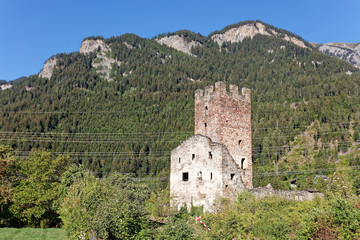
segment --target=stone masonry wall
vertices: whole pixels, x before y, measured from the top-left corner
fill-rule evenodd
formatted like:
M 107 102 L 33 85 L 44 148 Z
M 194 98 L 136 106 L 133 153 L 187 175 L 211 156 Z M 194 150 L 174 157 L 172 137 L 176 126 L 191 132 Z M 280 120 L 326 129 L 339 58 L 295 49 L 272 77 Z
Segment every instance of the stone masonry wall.
M 250 190 L 257 198 L 263 198 L 267 196 L 278 196 L 285 199 L 301 201 L 308 200 L 313 200 L 317 197 L 321 198 L 324 197 L 324 194 L 319 192 L 320 193 L 316 193 L 305 191 L 296 191 L 284 190 L 286 191 L 280 190 L 273 190 L 272 188 L 264 187 L 262 188 L 254 188 Z
M 221 143 L 225 145 L 236 162 L 244 172 L 243 180 L 246 188 L 252 188 L 252 155 L 251 122 L 251 103 L 250 90 L 246 88 L 242 88 L 242 94 L 239 94 L 238 87 L 234 85 L 229 85 L 229 91 L 227 91 L 225 82 L 217 82 L 215 85 L 215 91 L 213 86 L 208 86 L 205 88 L 205 92 L 201 89 L 196 90 L 195 95 L 195 134 L 207 135 L 212 141 Z
M 186 204 L 189 211 L 192 203 L 195 206 L 203 206 L 205 211 L 212 211 L 214 202 L 216 198 L 221 196 L 225 197 L 234 198 L 239 192 L 245 188 L 241 176 L 241 172 L 225 146 L 222 144 L 212 142 L 208 137 L 200 135 L 195 135 L 184 142 L 176 148 L 171 151 L 171 161 L 170 186 L 171 204 L 179 208 Z

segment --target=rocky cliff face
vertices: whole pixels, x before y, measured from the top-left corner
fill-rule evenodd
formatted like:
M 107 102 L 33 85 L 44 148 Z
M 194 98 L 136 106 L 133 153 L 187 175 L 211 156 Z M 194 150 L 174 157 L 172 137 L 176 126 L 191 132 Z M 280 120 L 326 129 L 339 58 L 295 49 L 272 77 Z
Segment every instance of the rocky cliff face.
M 52 75 L 57 62 L 57 58 L 49 58 L 44 64 L 42 71 L 39 73 L 38 77 L 41 78 L 46 78 L 50 79 Z
M 113 64 L 121 65 L 119 64 L 121 63 L 109 57 L 110 48 L 106 45 L 104 40 L 100 39 L 92 40 L 94 39 L 87 39 L 82 42 L 80 49 L 80 53 L 86 54 L 100 50 L 97 54 L 96 62 L 95 60 L 92 65 L 96 70 L 96 72 L 106 80 L 110 81 L 112 80 L 110 76 Z M 58 59 L 55 57 L 49 59 L 45 62 L 42 71 L 37 75 L 41 78 L 46 78 L 50 79 L 52 75 Z
M 174 35 L 172 36 L 168 36 L 155 40 L 159 43 L 175 49 L 179 51 L 181 51 L 190 55 L 192 55 L 191 52 L 191 48 L 199 45 L 200 47 L 201 45 L 201 44 L 197 42 L 194 41 L 188 42 L 182 37 L 178 35 Z
M 13 86 L 10 84 L 6 83 L 4 84 L 0 84 L 0 88 L 1 90 L 5 90 L 10 88 Z
M 355 67 L 360 69 L 360 43 L 353 44 L 345 43 L 326 43 L 319 46 L 318 45 L 318 50 L 328 55 L 336 57 L 347 61 Z
M 232 28 L 228 30 L 223 33 L 219 33 L 212 35 L 211 39 L 216 42 L 220 45 L 225 42 L 229 42 L 233 43 L 242 42 L 244 38 L 248 37 L 253 38 L 256 34 L 260 34 L 270 36 L 280 37 L 285 40 L 293 43 L 302 48 L 307 48 L 306 44 L 301 40 L 295 37 L 290 36 L 286 34 L 281 34 L 276 31 L 272 29 L 268 29 L 263 23 L 257 22 L 248 23 L 237 27 Z
M 101 51 L 97 53 L 97 58 L 92 63 L 92 67 L 95 68 L 96 72 L 105 80 L 111 82 L 113 79 L 111 76 L 111 71 L 113 67 L 115 64 L 119 66 L 121 65 L 121 62 L 118 61 L 108 56 L 108 55 L 106 51 Z
M 92 62 L 92 66 L 96 71 L 104 80 L 111 81 L 113 80 L 110 75 L 114 64 L 120 65 L 121 63 L 117 61 L 111 57 L 111 51 L 110 47 L 106 44 L 104 40 L 100 39 L 87 39 L 82 42 L 80 49 L 80 53 L 87 54 L 91 52 L 97 52 L 97 58 Z M 129 48 L 131 47 L 128 43 L 123 43 Z
M 104 40 L 100 39 L 92 40 L 94 39 L 87 39 L 83 41 L 80 48 L 80 53 L 86 54 L 92 52 L 97 51 L 98 47 L 99 48 L 102 50 L 108 50 L 108 48 L 105 43 Z

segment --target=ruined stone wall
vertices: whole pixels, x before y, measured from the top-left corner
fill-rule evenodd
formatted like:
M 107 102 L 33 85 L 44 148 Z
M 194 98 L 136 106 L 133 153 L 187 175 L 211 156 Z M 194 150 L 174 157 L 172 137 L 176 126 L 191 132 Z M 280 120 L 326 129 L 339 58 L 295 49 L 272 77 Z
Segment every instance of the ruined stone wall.
M 211 211 L 215 199 L 220 196 L 229 197 L 234 197 L 238 193 L 238 189 L 244 189 L 244 185 L 240 176 L 239 169 L 224 145 L 212 142 L 210 138 L 200 135 L 195 135 L 184 142 L 176 148 L 172 150 L 171 155 L 170 190 L 172 205 L 179 208 L 186 204 L 189 211 L 192 203 L 196 206 L 204 206 L 204 211 Z
M 222 145 L 224 146 L 222 150 L 222 162 L 221 166 L 222 166 L 221 172 L 222 178 L 222 187 L 221 196 L 224 197 L 232 199 L 236 199 L 238 194 L 244 190 L 245 189 L 245 185 L 243 180 L 245 175 L 245 170 L 240 168 L 233 158 L 230 154 L 226 146 Z
M 227 91 L 225 82 L 215 82 L 215 90 L 213 86 L 206 86 L 205 91 L 198 89 L 195 93 L 195 134 L 199 134 L 207 136 L 213 141 L 225 144 L 231 155 L 240 168 L 244 170 L 244 176 L 243 180 L 247 188 L 252 188 L 252 155 L 251 122 L 251 103 L 250 90 L 246 88 L 242 88 L 242 94 L 239 94 L 238 87 L 234 85 L 229 85 L 229 91 Z
M 263 188 L 254 188 L 250 190 L 256 197 L 261 198 L 268 196 L 278 196 L 286 199 L 293 200 L 303 201 L 306 200 L 313 200 L 317 197 L 321 197 L 320 198 L 324 197 L 324 193 L 316 193 L 305 191 L 296 191 L 284 190 L 286 191 L 280 190 L 274 190 L 271 188 L 265 187 Z

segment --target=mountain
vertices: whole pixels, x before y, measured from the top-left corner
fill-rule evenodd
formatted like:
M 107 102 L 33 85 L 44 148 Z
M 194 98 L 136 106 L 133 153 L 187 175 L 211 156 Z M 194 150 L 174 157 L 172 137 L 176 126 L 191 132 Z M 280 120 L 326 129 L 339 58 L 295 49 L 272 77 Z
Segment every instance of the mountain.
M 79 52 L 53 55 L 45 63 L 41 72 L 13 84 L 12 88 L 0 92 L 0 142 L 12 145 L 18 155 L 26 155 L 33 149 L 47 149 L 58 154 L 67 153 L 74 162 L 79 162 L 101 175 L 113 171 L 134 173 L 139 176 L 154 175 L 169 172 L 169 151 L 193 134 L 194 116 L 194 93 L 196 89 L 222 81 L 251 89 L 252 100 L 253 154 L 255 187 L 270 182 L 278 188 L 283 188 L 289 177 L 278 173 L 292 171 L 295 175 L 305 171 L 312 171 L 322 164 L 319 158 L 336 166 L 350 164 L 348 156 L 355 157 L 358 152 L 356 147 L 360 130 L 359 93 L 360 74 L 358 70 L 346 62 L 326 55 L 316 50 L 307 42 L 295 34 L 258 21 L 247 21 L 226 27 L 207 36 L 184 30 L 173 33 L 161 34 L 151 39 L 145 39 L 130 33 L 106 39 L 99 37 L 90 37 L 83 40 Z M 306 155 L 296 148 L 312 145 Z M 310 160 L 297 162 L 297 158 Z M 310 140 L 300 137 L 304 135 L 309 136 Z M 308 130 L 315 125 L 315 130 Z M 339 153 L 335 158 L 334 151 Z
M 346 61 L 353 65 L 354 67 L 359 68 L 360 68 L 360 43 L 353 43 L 355 44 L 338 42 L 336 43 L 314 44 L 315 47 L 320 51 L 330 56 L 333 56 Z
M 279 29 L 275 27 L 260 21 L 245 21 L 247 22 L 242 22 L 228 26 L 219 31 L 215 31 L 206 38 L 198 34 L 193 33 L 187 30 L 178 31 L 174 33 L 169 33 L 166 35 L 163 34 L 154 39 L 159 43 L 166 45 L 175 49 L 191 55 L 191 48 L 198 46 L 202 46 L 204 42 L 209 41 L 215 42 L 220 46 L 226 42 L 237 43 L 241 42 L 246 38 L 252 38 L 256 35 L 260 35 L 271 36 L 279 38 L 293 43 L 298 46 L 303 48 L 307 48 L 311 47 L 310 44 L 305 41 L 299 36 L 282 29 Z

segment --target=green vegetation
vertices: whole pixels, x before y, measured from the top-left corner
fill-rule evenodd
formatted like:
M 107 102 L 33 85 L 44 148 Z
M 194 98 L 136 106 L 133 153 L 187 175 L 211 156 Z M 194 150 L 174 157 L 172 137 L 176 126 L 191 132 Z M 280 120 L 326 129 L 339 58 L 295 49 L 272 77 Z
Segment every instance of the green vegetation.
M 201 238 L 210 239 L 252 239 L 256 238 L 261 239 L 357 239 L 360 235 L 360 221 L 359 223 L 360 212 L 358 208 L 360 199 L 359 197 L 346 199 L 340 197 L 323 199 L 317 199 L 313 201 L 303 201 L 287 200 L 276 197 L 268 197 L 261 199 L 257 199 L 251 194 L 246 192 L 239 195 L 236 202 L 229 206 L 225 206 L 219 212 L 205 215 L 204 221 L 212 228 L 213 232 L 209 233 L 205 230 L 200 234 Z
M 112 82 L 103 81 L 91 64 L 100 61 L 96 53 L 85 55 L 78 53 L 56 54 L 57 64 L 51 79 L 39 78 L 35 75 L 15 82 L 12 88 L 0 92 L 0 141 L 11 147 L 0 147 L 1 205 L 0 227 L 26 226 L 43 227 L 54 226 L 63 227 L 71 238 L 94 236 L 111 239 L 121 238 L 136 239 L 220 239 L 248 238 L 271 239 L 314 239 L 326 236 L 330 239 L 359 239 L 360 152 L 358 148 L 360 132 L 360 73 L 349 64 L 311 49 L 304 49 L 276 37 L 256 35 L 253 39 L 246 38 L 240 43 L 225 43 L 219 46 L 208 38 L 185 30 L 173 34 L 181 35 L 188 41 L 194 40 L 203 44 L 192 49 L 193 57 L 159 44 L 155 40 L 143 39 L 131 33 L 103 40 L 112 47 L 106 55 L 122 63 L 111 68 Z M 252 108 L 254 187 L 270 184 L 277 189 L 292 189 L 289 180 L 296 179 L 297 189 L 316 188 L 325 193 L 325 198 L 310 202 L 298 202 L 275 198 L 256 199 L 244 192 L 235 203 L 220 199 L 217 212 L 204 214 L 204 222 L 213 229 L 212 234 L 195 222 L 195 215 L 202 210 L 194 207 L 191 213 L 170 209 L 168 187 L 169 160 L 170 150 L 193 134 L 194 112 L 194 91 L 219 81 L 250 88 L 252 92 Z M 327 179 L 319 178 L 314 175 L 326 175 Z M 282 29 L 282 34 L 293 35 Z M 103 39 L 96 37 L 87 39 Z
M 0 228 L 0 239 L 3 240 L 63 240 L 68 239 L 66 233 L 63 229 L 58 229 L 50 228 L 46 229 L 26 228 Z
M 226 43 L 220 46 L 213 42 L 203 39 L 203 45 L 191 49 L 196 58 L 157 43 L 153 40 L 142 39 L 132 33 L 104 40 L 112 46 L 109 54 L 122 64 L 113 66 L 111 75 L 114 80 L 110 82 L 103 81 L 90 64 L 99 60 L 95 53 L 84 55 L 79 53 L 57 54 L 57 66 L 51 79 L 40 79 L 36 76 L 32 76 L 14 85 L 12 89 L 0 92 L 0 117 L 1 142 L 6 143 L 16 150 L 28 152 L 34 149 L 47 149 L 53 152 L 80 152 L 85 153 L 69 155 L 72 162 L 81 163 L 101 176 L 111 172 L 133 173 L 137 176 L 165 174 L 169 171 L 169 151 L 193 134 L 194 91 L 217 81 L 223 81 L 240 86 L 249 87 L 252 91 L 253 147 L 254 164 L 259 172 L 294 171 L 296 166 L 288 164 L 281 170 L 282 157 L 287 155 L 290 149 L 289 144 L 313 122 L 318 121 L 317 134 L 312 138 L 325 144 L 321 149 L 323 162 L 334 158 L 333 149 L 347 151 L 358 137 L 359 127 L 359 73 L 347 63 L 310 49 L 303 49 L 283 40 L 273 37 L 257 35 L 252 39 L 244 39 L 242 43 Z M 305 167 L 298 164 L 300 170 L 311 170 L 322 164 L 314 165 L 311 160 Z M 255 175 L 255 186 L 267 185 L 269 178 L 263 180 Z M 188 31 L 180 31 L 181 35 L 188 37 L 199 36 Z M 351 76 L 344 74 L 348 71 L 355 71 Z M 33 87 L 32 91 L 26 91 L 25 86 Z M 280 181 L 288 180 L 282 177 Z
M 18 176 L 19 171 L 29 174 L 27 178 L 9 178 L 12 189 L 9 203 L 1 208 L 1 226 L 31 226 L 35 227 L 62 226 L 70 239 L 88 239 L 92 237 L 106 239 L 228 239 L 240 238 L 281 239 L 357 239 L 360 235 L 360 197 L 356 193 L 357 189 L 346 173 L 338 172 L 329 178 L 327 183 L 322 185 L 325 198 L 309 201 L 288 200 L 277 197 L 266 197 L 258 200 L 249 192 L 244 192 L 233 202 L 228 199 L 219 199 L 214 213 L 203 213 L 202 207 L 192 206 L 189 214 L 184 206 L 180 211 L 170 208 L 169 189 L 161 187 L 161 182 L 155 182 L 117 173 L 100 178 L 87 170 L 81 165 L 64 165 L 65 157 L 61 156 L 49 161 L 51 154 L 47 152 L 35 152 L 25 161 L 16 158 L 10 167 L 9 176 Z M 23 238 L 24 232 L 30 231 L 29 236 L 35 235 L 33 239 L 42 239 L 52 233 L 22 229 L 8 229 L 3 230 L 5 238 Z M 204 216 L 203 221 L 212 229 L 212 233 L 196 222 L 196 216 Z M 10 154 L 3 159 L 12 158 Z M 46 191 L 41 190 L 47 186 Z M 31 189 L 34 194 L 30 194 Z
M 147 222 L 146 215 L 148 214 L 145 203 L 149 196 L 150 190 L 146 185 L 137 183 L 137 180 L 131 179 L 130 177 L 118 174 L 114 174 L 104 179 L 97 179 L 88 173 L 84 173 L 84 177 L 80 179 L 76 179 L 61 205 L 60 212 L 64 227 L 68 232 L 73 240 L 81 237 L 80 235 L 84 234 L 85 238 L 89 238 L 92 231 L 98 236 L 103 239 L 135 239 L 136 236 Z
M 68 163 L 68 158 L 61 156 L 54 158 L 52 154 L 47 152 L 35 152 L 27 159 L 18 160 L 16 164 L 19 170 L 15 173 L 18 177 L 18 181 L 14 183 L 15 186 L 11 194 L 13 203 L 10 208 L 11 212 L 25 222 L 30 226 L 39 227 L 54 227 L 59 224 L 59 221 L 57 213 L 57 207 L 61 188 L 60 181 L 60 175 L 66 170 Z

